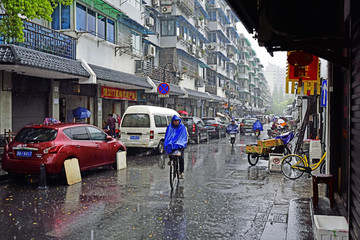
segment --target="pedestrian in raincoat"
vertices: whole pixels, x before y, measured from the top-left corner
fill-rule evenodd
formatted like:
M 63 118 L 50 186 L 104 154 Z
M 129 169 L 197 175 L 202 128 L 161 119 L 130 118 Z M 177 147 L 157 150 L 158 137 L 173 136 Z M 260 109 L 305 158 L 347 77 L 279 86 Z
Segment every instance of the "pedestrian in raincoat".
M 180 151 L 181 152 L 181 156 L 179 160 L 180 166 L 180 178 L 184 178 L 184 149 L 186 148 L 188 140 L 187 137 L 187 132 L 186 128 L 181 122 L 181 120 L 179 116 L 175 115 L 172 118 L 171 122 L 167 127 L 165 135 L 164 148 L 167 154 L 169 154 L 176 150 Z

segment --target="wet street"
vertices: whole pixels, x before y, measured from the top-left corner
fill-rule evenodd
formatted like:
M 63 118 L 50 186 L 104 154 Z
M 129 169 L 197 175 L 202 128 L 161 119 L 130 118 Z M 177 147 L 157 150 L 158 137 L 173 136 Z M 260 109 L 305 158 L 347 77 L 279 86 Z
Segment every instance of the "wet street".
M 48 190 L 36 190 L 37 183 L 30 180 L 19 182 L 8 180 L 0 182 L 0 225 L 0 239 L 171 239 L 292 239 L 292 231 L 298 231 L 295 225 L 288 228 L 290 206 L 292 202 L 306 205 L 306 201 L 311 195 L 311 180 L 304 176 L 296 181 L 285 179 L 281 173 L 269 173 L 268 168 L 268 161 L 260 160 L 256 166 L 250 167 L 247 160 L 247 155 L 243 152 L 246 144 L 255 143 L 257 139 L 253 136 L 238 136 L 233 149 L 226 138 L 212 139 L 208 143 L 190 144 L 185 152 L 185 179 L 181 180 L 177 188 L 172 192 L 169 183 L 169 169 L 167 156 L 152 155 L 130 152 L 127 157 L 127 169 L 118 171 L 107 168 L 86 172 L 81 183 L 70 186 L 62 186 L 54 181 L 48 182 Z M 309 239 L 307 233 L 296 239 Z

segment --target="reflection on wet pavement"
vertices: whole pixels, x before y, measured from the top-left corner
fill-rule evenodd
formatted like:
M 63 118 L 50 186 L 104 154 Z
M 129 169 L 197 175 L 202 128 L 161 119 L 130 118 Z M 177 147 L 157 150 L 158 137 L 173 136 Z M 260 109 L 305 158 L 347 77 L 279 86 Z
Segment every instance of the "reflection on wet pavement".
M 86 173 L 82 182 L 71 186 L 62 186 L 52 182 L 48 189 L 43 191 L 36 190 L 36 183 L 10 181 L 2 183 L 0 195 L 1 206 L 0 217 L 0 236 L 6 236 L 6 239 L 266 239 L 266 235 L 282 239 L 286 231 L 289 206 L 290 201 L 295 198 L 307 198 L 311 197 L 310 180 L 304 177 L 296 181 L 287 180 L 280 174 L 269 174 L 267 167 L 268 161 L 260 160 L 256 166 L 248 166 L 247 155 L 242 152 L 245 145 L 256 141 L 255 137 L 245 136 L 237 140 L 233 148 L 226 138 L 212 140 L 208 143 L 190 144 L 185 152 L 185 178 L 173 192 L 169 185 L 169 169 L 167 165 L 168 158 L 164 155 L 139 154 L 133 153 L 128 155 L 127 169 L 119 171 L 104 168 Z

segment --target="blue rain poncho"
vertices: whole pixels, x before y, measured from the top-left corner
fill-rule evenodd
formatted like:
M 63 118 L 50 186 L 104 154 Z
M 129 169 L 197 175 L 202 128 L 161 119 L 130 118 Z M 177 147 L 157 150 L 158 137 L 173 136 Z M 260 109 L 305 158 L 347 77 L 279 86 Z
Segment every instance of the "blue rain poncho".
M 185 126 L 181 123 L 181 118 L 176 115 L 174 115 L 171 120 L 171 124 L 169 124 L 166 130 L 164 145 L 164 148 L 167 154 L 169 154 L 175 150 L 177 149 L 186 148 L 188 140 L 187 137 L 187 131 Z M 174 120 L 179 120 L 180 122 L 178 126 L 174 126 L 173 123 Z
M 263 131 L 263 126 L 259 120 L 257 120 L 253 125 L 253 131 L 254 131 L 258 130 Z
M 230 134 L 231 133 L 239 133 L 238 126 L 237 124 L 229 124 L 226 129 L 226 133 Z

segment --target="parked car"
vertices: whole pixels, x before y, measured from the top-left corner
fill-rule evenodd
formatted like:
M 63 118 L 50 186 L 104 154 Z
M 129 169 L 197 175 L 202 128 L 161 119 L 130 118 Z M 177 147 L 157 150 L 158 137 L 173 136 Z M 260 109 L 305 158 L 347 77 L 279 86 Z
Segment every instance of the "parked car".
M 127 108 L 122 118 L 121 122 L 120 131 L 121 135 L 120 140 L 124 143 L 127 148 L 146 148 L 155 150 L 157 154 L 162 154 L 164 151 L 164 140 L 167 126 L 171 123 L 171 118 L 175 115 L 179 116 L 179 113 L 172 109 L 161 107 L 142 105 L 135 105 Z
M 220 138 L 226 136 L 226 125 L 223 123 L 219 121 L 221 121 L 219 118 L 215 117 L 204 117 L 202 119 L 206 127 L 207 125 L 208 129 L 208 130 L 210 137 L 216 138 Z
M 116 165 L 116 153 L 119 151 L 126 151 L 125 146 L 118 140 L 108 135 L 102 130 L 94 126 L 88 124 L 68 123 L 58 123 L 60 124 L 26 126 L 21 129 L 16 136 L 13 141 L 5 146 L 4 153 L 2 157 L 2 169 L 10 173 L 21 174 L 39 174 L 40 170 L 40 165 L 44 163 L 46 174 L 62 174 L 64 170 L 64 161 L 68 159 L 77 158 L 79 163 L 80 171 L 86 170 L 106 165 Z
M 242 119 L 242 120 L 240 124 L 240 133 L 241 135 L 245 135 L 246 133 L 250 133 L 250 134 L 254 133 L 255 135 L 255 132 L 253 130 L 253 125 L 257 120 L 257 118 L 246 118 Z
M 186 127 L 188 132 L 188 136 L 189 136 L 191 140 L 195 141 L 196 143 L 200 143 L 200 141 L 204 140 L 208 141 L 209 137 L 208 129 L 206 127 L 203 121 L 198 117 L 182 117 L 182 122 Z

